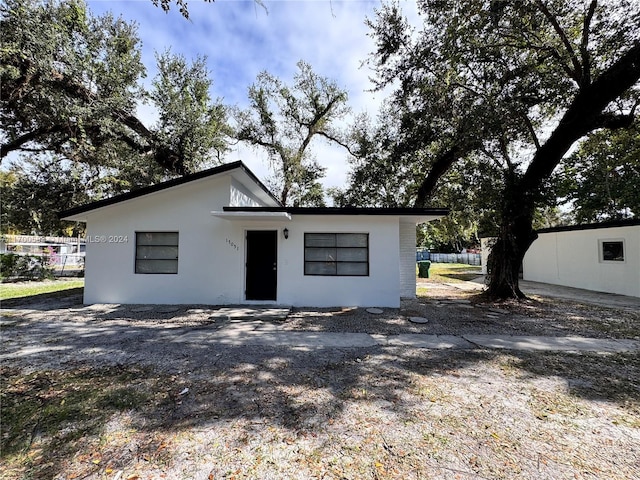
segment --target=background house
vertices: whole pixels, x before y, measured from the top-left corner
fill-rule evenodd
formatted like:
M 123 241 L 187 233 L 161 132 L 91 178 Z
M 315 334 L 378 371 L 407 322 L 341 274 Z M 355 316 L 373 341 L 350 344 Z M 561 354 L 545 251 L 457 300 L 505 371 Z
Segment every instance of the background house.
M 640 297 L 640 219 L 634 219 L 614 222 L 542 229 L 537 231 L 539 237 L 533 243 L 526 254 L 523 263 L 524 279 L 534 281 L 592 290 Z
M 443 217 L 446 209 L 380 208 L 284 208 L 242 162 L 235 162 L 62 212 L 61 219 L 87 222 L 84 303 L 222 304 L 270 303 L 303 306 L 339 306 L 350 305 L 399 307 L 401 296 L 415 296 L 415 224 Z

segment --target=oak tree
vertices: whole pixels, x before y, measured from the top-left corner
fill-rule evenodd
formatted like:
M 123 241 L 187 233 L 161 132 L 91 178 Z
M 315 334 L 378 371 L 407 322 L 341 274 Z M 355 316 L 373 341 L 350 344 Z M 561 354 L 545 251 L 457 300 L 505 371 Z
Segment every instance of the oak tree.
M 146 92 L 141 82 L 146 70 L 141 61 L 141 47 L 135 25 L 109 14 L 94 16 L 82 0 L 45 1 L 25 0 L 7 0 L 0 8 L 0 24 L 3 40 L 0 93 L 2 97 L 0 120 L 2 124 L 1 160 L 12 152 L 21 152 L 53 154 L 77 162 L 111 167 L 125 159 L 138 167 L 139 177 L 157 181 L 157 166 L 165 176 L 182 175 L 198 169 L 211 155 L 203 149 L 225 149 L 226 120 L 224 108 L 209 98 L 208 89 L 211 83 L 203 61 L 199 59 L 189 66 L 181 57 L 172 58 L 166 54 L 159 57 L 159 77 L 152 92 Z M 152 100 L 159 113 L 160 121 L 156 127 L 146 125 L 136 116 L 137 106 L 148 98 Z
M 344 119 L 349 111 L 346 92 L 330 79 L 317 75 L 307 63 L 300 61 L 291 86 L 287 85 L 281 80 L 265 71 L 259 74 L 257 80 L 249 89 L 249 108 L 236 111 L 236 138 L 256 148 L 266 151 L 276 178 L 276 185 L 279 190 L 279 200 L 286 205 L 320 205 L 324 202 L 322 190 L 319 180 L 324 174 L 324 169 L 309 152 L 313 139 L 321 138 L 348 147 L 336 125 L 339 120 Z
M 564 201 L 570 205 L 570 214 L 574 223 L 588 223 L 609 220 L 617 220 L 640 215 L 640 194 L 637 189 L 640 184 L 640 124 L 636 121 L 630 129 L 602 130 L 592 133 L 564 162 L 559 173 L 560 191 Z
M 525 253 L 536 237 L 533 224 L 536 207 L 548 203 L 550 178 L 574 143 L 596 130 L 628 128 L 635 119 L 640 75 L 640 4 L 626 0 L 459 0 L 450 2 L 424 0 L 418 3 L 422 25 L 414 30 L 403 15 L 398 4 L 385 4 L 369 22 L 377 47 L 369 62 L 375 71 L 378 88 L 394 87 L 391 103 L 399 121 L 398 146 L 409 155 L 396 157 L 401 162 L 408 158 L 413 170 L 420 168 L 420 180 L 414 185 L 415 204 L 420 207 L 427 202 L 446 173 L 463 159 L 473 157 L 493 162 L 500 170 L 499 232 L 489 266 L 491 273 L 488 293 L 495 297 L 524 297 L 518 286 L 518 272 Z

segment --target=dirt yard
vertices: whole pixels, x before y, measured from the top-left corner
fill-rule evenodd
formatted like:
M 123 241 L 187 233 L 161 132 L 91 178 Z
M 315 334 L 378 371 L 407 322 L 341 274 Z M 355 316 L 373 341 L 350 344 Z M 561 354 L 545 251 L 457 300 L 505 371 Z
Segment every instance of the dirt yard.
M 105 306 L 83 307 L 76 295 L 25 305 L 15 302 L 5 309 L 2 330 L 2 417 L 0 477 L 4 479 L 344 479 L 640 479 L 640 359 L 638 354 L 527 353 L 490 350 L 426 350 L 402 347 L 332 348 L 299 348 L 184 344 L 170 341 L 175 333 L 187 331 L 223 331 L 233 326 L 231 321 L 212 317 L 207 306 L 157 308 Z M 485 304 L 473 294 L 441 283 L 426 283 L 419 298 L 375 317 L 359 309 L 294 309 L 286 319 L 254 321 L 256 329 L 383 333 L 491 333 L 638 339 L 640 313 L 538 297 L 523 303 Z M 411 323 L 406 319 L 417 314 L 430 319 L 424 326 Z

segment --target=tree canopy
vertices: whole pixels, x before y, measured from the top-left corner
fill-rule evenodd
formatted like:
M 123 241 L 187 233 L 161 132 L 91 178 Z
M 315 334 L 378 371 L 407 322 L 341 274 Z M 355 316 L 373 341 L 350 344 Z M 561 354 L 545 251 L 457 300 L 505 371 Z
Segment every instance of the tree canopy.
M 637 189 L 640 184 L 640 127 L 637 120 L 631 128 L 618 130 L 601 130 L 593 133 L 567 158 L 558 174 L 559 192 L 563 200 L 571 204 L 571 218 L 577 223 L 588 223 L 607 220 L 616 220 L 640 215 L 640 194 Z
M 347 104 L 347 93 L 334 82 L 313 72 L 309 64 L 302 61 L 297 63 L 298 69 L 291 87 L 265 71 L 259 74 L 257 80 L 249 89 L 249 109 L 236 111 L 237 127 L 236 138 L 268 153 L 272 168 L 275 174 L 275 186 L 279 191 L 280 201 L 286 205 L 321 205 L 324 201 L 322 188 L 318 180 L 324 175 L 324 169 L 310 153 L 310 143 L 317 137 L 346 146 L 341 135 L 336 129 L 336 122 L 344 118 L 349 111 Z
M 454 2 L 424 0 L 418 3 L 422 24 L 418 29 L 411 28 L 398 3 L 386 3 L 369 22 L 377 48 L 369 60 L 379 88 L 394 88 L 387 108 L 395 123 L 392 136 L 381 136 L 382 142 L 366 143 L 373 152 L 356 161 L 356 171 L 375 182 L 375 176 L 367 174 L 382 169 L 401 171 L 406 177 L 417 179 L 406 190 L 416 205 L 421 206 L 436 195 L 436 188 L 450 169 L 460 166 L 465 158 L 492 166 L 488 173 L 500 188 L 498 203 L 499 237 L 492 254 L 490 293 L 495 296 L 521 296 L 517 277 L 521 259 L 535 237 L 533 226 L 536 208 L 548 206 L 555 192 L 548 187 L 553 171 L 563 160 L 572 145 L 590 133 L 602 129 L 628 128 L 635 118 L 640 74 L 640 4 L 631 1 L 535 0 L 461 0 Z
M 109 166 L 123 158 L 138 165 L 142 179 L 152 163 L 159 166 L 165 175 L 181 175 L 194 170 L 210 159 L 210 149 L 224 150 L 226 127 L 225 109 L 218 103 L 212 103 L 207 90 L 211 83 L 204 63 L 200 58 L 190 66 L 184 59 L 165 54 L 158 57 L 159 75 L 151 92 L 146 92 L 141 82 L 146 70 L 141 62 L 141 47 L 135 25 L 109 14 L 94 17 L 81 0 L 48 1 L 22 0 L 8 0 L 1 8 L 2 19 L 0 24 L 3 40 L 1 76 L 2 105 L 0 113 L 3 129 L 0 159 L 12 152 L 52 153 L 76 162 Z M 161 120 L 155 128 L 144 124 L 136 115 L 137 105 L 148 98 L 158 110 Z
M 5 168 L 7 158 L 12 161 L 7 178 L 16 180 L 2 183 L 4 215 L 3 232 L 10 228 L 21 232 L 45 234 L 63 230 L 66 225 L 57 220 L 56 213 L 75 204 L 124 192 L 221 163 L 228 144 L 227 108 L 220 101 L 211 98 L 210 91 L 212 84 L 204 57 L 191 61 L 167 51 L 156 56 L 158 72 L 149 89 L 142 83 L 147 71 L 141 61 L 141 46 L 136 26 L 110 14 L 94 16 L 82 0 L 45 1 L 27 0 L 7 0 L 0 8 L 0 28 L 3 40 L 1 53 L 0 160 Z M 137 116 L 138 107 L 148 103 L 157 113 L 159 120 L 148 126 Z M 56 194 L 47 197 L 45 192 L 47 183 Z M 38 202 L 43 206 L 37 215 L 35 207 Z
M 2 206 L 0 222 L 2 226 L 2 233 L 32 233 L 40 235 L 77 235 L 84 232 L 84 227 L 59 221 L 56 214 L 62 207 L 84 203 L 90 199 L 86 189 L 86 172 L 74 165 L 60 166 L 59 161 L 54 158 L 33 163 L 25 162 L 6 171 L 0 171 L 0 189 L 2 197 Z

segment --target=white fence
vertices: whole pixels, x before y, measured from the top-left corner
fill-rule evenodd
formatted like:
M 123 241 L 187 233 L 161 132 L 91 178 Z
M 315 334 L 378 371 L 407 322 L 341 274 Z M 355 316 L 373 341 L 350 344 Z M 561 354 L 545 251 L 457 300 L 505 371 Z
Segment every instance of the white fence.
M 13 252 L 3 252 L 3 254 L 9 254 L 21 256 L 36 257 L 45 257 L 47 260 L 46 265 L 53 270 L 54 276 L 83 276 L 85 265 L 85 253 L 54 253 L 50 254 L 19 252 Z M 35 258 L 32 262 L 36 262 Z
M 62 276 L 67 275 L 77 275 L 84 272 L 85 262 L 85 256 L 84 252 L 79 254 L 55 254 L 50 257 L 50 265 L 54 270 L 54 275 Z
M 453 253 L 437 253 L 422 251 L 417 251 L 417 260 L 429 260 L 433 263 L 457 263 L 480 266 L 482 264 L 481 259 L 481 254 L 477 253 L 461 253 L 457 254 Z

